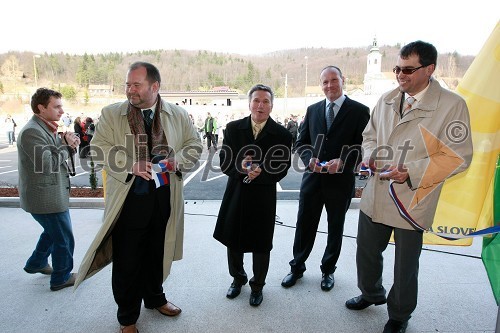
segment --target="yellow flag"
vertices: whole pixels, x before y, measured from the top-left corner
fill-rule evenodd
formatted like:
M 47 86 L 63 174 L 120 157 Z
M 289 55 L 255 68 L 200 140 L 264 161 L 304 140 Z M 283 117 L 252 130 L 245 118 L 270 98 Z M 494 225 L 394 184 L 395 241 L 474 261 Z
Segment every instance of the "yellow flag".
M 500 22 L 497 25 L 466 73 L 463 79 L 457 88 L 457 92 L 465 99 L 469 109 L 471 121 L 471 132 L 474 150 L 472 162 L 467 171 L 459 174 L 447 180 L 444 185 L 440 196 L 432 230 L 436 232 L 459 233 L 468 233 L 477 229 L 482 229 L 493 225 L 493 181 L 497 157 L 500 151 Z M 469 238 L 453 241 L 448 241 L 432 234 L 424 234 L 424 240 L 425 244 L 471 245 L 473 239 Z

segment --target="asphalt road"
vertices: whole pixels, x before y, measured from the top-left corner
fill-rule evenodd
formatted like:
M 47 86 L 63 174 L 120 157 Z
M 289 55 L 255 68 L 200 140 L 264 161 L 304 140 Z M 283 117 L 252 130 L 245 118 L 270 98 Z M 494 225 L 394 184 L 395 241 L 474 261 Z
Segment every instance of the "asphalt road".
M 209 154 L 205 147 L 200 159 L 198 167 L 188 173 L 184 174 L 184 181 L 185 185 L 184 194 L 186 200 L 221 200 L 226 186 L 227 178 L 220 170 L 218 152 Z M 279 182 L 278 187 L 278 200 L 298 200 L 301 180 L 303 172 L 303 166 L 297 155 L 294 155 L 291 167 L 286 177 Z M 0 186 L 7 187 L 16 187 L 18 182 L 17 163 L 17 151 L 15 147 L 8 147 L 5 143 L 0 143 Z M 76 157 L 75 164 L 77 175 L 71 178 L 71 185 L 77 187 L 89 187 L 90 165 L 90 160 Z M 364 187 L 365 181 L 356 179 L 356 187 Z M 97 172 L 98 181 L 98 185 L 102 186 L 101 172 Z

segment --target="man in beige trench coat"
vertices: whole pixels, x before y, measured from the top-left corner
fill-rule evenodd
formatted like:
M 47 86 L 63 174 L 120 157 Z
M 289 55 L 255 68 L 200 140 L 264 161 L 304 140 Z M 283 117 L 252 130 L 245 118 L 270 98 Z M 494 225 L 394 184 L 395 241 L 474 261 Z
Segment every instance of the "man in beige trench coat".
M 146 308 L 157 309 L 162 315 L 175 316 L 182 310 L 166 300 L 162 285 L 170 272 L 172 261 L 181 259 L 183 250 L 183 219 L 184 215 L 182 171 L 193 167 L 198 160 L 202 149 L 201 141 L 186 111 L 180 107 L 162 100 L 158 93 L 160 86 L 160 74 L 156 67 L 148 63 L 136 62 L 130 66 L 127 76 L 126 87 L 127 101 L 110 105 L 103 109 L 91 145 L 93 160 L 106 171 L 106 194 L 103 224 L 82 261 L 75 287 L 113 261 L 112 281 L 114 298 L 118 305 L 117 317 L 121 327 L 121 332 L 137 332 L 136 323 L 139 316 L 142 300 Z M 169 164 L 169 184 L 157 188 L 152 178 L 151 167 L 159 160 Z
M 433 45 L 422 41 L 416 41 L 406 45 L 401 49 L 394 70 L 399 87 L 381 96 L 363 133 L 363 162 L 377 173 L 369 179 L 362 194 L 358 224 L 356 264 L 360 295 L 346 301 L 346 308 L 353 310 L 362 310 L 372 305 L 387 304 L 389 319 L 384 328 L 383 333 L 404 333 L 412 313 L 417 306 L 419 261 L 423 239 L 423 232 L 413 227 L 402 215 L 389 194 L 390 182 L 400 202 L 422 229 L 427 229 L 432 225 L 441 189 L 446 179 L 467 169 L 471 162 L 473 149 L 470 133 L 469 113 L 465 101 L 458 95 L 442 87 L 433 77 L 437 61 L 437 50 Z M 383 253 L 393 232 L 395 248 L 394 277 L 388 296 L 382 282 L 383 264 Z

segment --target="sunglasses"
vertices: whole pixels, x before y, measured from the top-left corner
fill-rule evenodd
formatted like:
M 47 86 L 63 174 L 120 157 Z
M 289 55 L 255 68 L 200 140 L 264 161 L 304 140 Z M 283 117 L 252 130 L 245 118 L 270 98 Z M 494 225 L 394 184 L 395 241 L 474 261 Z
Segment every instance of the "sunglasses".
M 416 71 L 421 68 L 428 67 L 423 65 L 422 66 L 414 68 L 402 68 L 398 66 L 396 66 L 393 68 L 393 72 L 397 75 L 401 73 L 401 72 L 406 75 L 408 75 L 412 74 Z

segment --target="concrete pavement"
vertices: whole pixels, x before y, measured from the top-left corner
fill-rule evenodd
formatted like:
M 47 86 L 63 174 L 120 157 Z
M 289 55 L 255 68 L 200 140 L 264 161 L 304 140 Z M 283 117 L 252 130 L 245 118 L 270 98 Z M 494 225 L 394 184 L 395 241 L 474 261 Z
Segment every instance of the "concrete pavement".
M 278 217 L 270 266 L 262 305 L 254 309 L 248 303 L 250 292 L 248 285 L 243 288 L 240 296 L 232 300 L 226 299 L 225 294 L 232 280 L 227 271 L 225 247 L 211 237 L 221 201 L 186 201 L 185 206 L 185 228 L 184 259 L 173 264 L 172 273 L 164 285 L 167 298 L 184 310 L 180 316 L 173 318 L 165 317 L 153 310 L 143 309 L 137 325 L 141 333 L 156 332 L 381 332 L 387 319 L 386 306 L 370 307 L 362 311 L 350 311 L 343 306 L 346 300 L 360 293 L 356 285 L 355 249 L 358 208 L 348 210 L 342 254 L 335 273 L 336 283 L 333 291 L 325 292 L 320 289 L 321 274 L 319 266 L 326 239 L 326 221 L 323 215 L 313 252 L 307 263 L 308 270 L 293 288 L 285 289 L 279 284 L 289 270 L 288 262 L 291 258 L 298 201 L 279 201 L 277 211 Z M 27 274 L 22 269 L 38 238 L 41 228 L 28 213 L 16 207 L 16 199 L 0 198 L 0 236 L 1 252 L 0 289 L 2 293 L 0 300 L 0 332 L 118 332 L 116 308 L 111 289 L 111 265 L 85 282 L 76 291 L 70 288 L 55 292 L 49 291 L 49 276 Z M 409 323 L 407 333 L 426 332 L 494 332 L 498 310 L 480 256 L 482 239 L 476 239 L 471 247 L 425 246 L 420 263 L 419 304 Z M 101 199 L 82 200 L 74 198 L 71 213 L 76 242 L 75 261 L 75 272 L 100 225 L 103 212 Z M 395 248 L 390 244 L 385 254 L 384 285 L 388 290 L 393 280 L 392 271 Z M 251 254 L 244 257 L 247 272 L 251 277 Z

